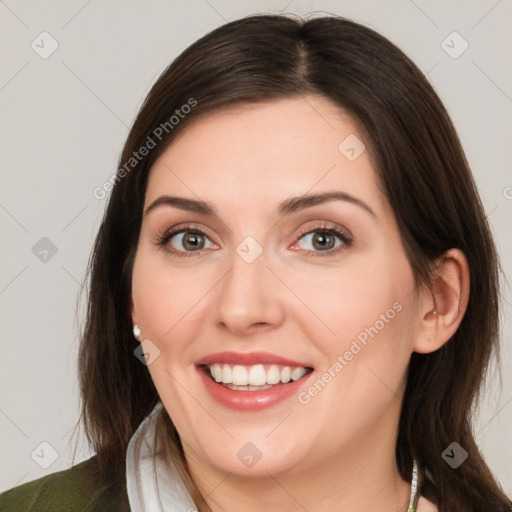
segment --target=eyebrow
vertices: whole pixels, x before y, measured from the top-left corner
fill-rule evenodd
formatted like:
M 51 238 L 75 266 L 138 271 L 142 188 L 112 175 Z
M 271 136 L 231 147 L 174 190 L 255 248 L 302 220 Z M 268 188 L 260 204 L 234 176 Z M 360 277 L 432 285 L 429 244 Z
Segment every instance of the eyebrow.
M 344 192 L 338 191 L 327 192 L 314 194 L 307 194 L 290 198 L 280 203 L 277 209 L 277 213 L 279 217 L 283 217 L 292 213 L 330 201 L 337 200 L 348 202 L 361 208 L 376 218 L 375 212 L 363 201 Z M 170 206 L 183 210 L 219 218 L 218 212 L 212 204 L 207 202 L 178 196 L 162 195 L 152 202 L 145 211 L 144 216 L 148 215 L 152 211 L 161 206 Z

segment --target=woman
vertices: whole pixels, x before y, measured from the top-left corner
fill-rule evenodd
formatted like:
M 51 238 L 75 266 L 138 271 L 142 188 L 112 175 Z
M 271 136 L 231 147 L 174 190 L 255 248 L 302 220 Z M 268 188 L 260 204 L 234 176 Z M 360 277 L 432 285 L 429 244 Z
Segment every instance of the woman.
M 400 50 L 374 31 L 342 18 L 326 17 L 302 21 L 283 16 L 252 16 L 223 25 L 188 48 L 165 71 L 150 91 L 127 138 L 91 261 L 89 308 L 80 354 L 80 372 L 85 430 L 97 455 L 75 467 L 3 493 L 0 503 L 6 510 L 275 510 L 504 511 L 512 506 L 484 462 L 470 429 L 470 412 L 498 338 L 498 262 L 492 238 L 465 156 L 446 110 L 422 74 Z

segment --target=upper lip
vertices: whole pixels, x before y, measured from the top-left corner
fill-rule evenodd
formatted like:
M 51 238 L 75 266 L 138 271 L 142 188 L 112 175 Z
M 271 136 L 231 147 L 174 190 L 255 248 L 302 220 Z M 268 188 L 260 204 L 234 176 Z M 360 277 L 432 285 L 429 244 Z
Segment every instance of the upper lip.
M 288 358 L 283 357 L 267 352 L 254 352 L 244 353 L 228 351 L 206 355 L 195 363 L 198 365 L 209 365 L 217 363 L 225 363 L 229 364 L 250 366 L 258 364 L 272 364 L 284 366 L 297 367 L 312 368 L 311 364 L 296 361 Z

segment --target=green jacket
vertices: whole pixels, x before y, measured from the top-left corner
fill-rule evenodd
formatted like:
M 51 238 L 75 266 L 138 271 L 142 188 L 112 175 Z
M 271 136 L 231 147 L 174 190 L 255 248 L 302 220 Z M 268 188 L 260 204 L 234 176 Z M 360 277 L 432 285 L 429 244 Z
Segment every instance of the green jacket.
M 0 494 L 0 512 L 131 512 L 125 485 L 116 486 L 100 481 L 97 471 L 96 455 L 89 459 L 66 470 L 51 474 L 36 480 L 18 486 Z

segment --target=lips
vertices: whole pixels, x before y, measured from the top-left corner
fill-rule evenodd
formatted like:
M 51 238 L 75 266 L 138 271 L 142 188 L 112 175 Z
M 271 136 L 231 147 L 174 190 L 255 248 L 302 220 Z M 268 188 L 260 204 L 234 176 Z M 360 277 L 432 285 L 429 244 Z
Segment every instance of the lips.
M 210 365 L 216 363 L 226 363 L 236 365 L 243 365 L 247 366 L 251 365 L 262 364 L 287 366 L 296 367 L 312 367 L 311 363 L 307 362 L 301 362 L 266 352 L 258 352 L 242 353 L 227 351 L 208 355 L 202 358 L 195 364 L 200 365 Z
M 222 405 L 237 410 L 256 411 L 273 405 L 296 394 L 313 371 L 310 364 L 293 360 L 265 352 L 240 353 L 232 352 L 222 352 L 204 357 L 198 361 L 196 365 L 206 389 L 213 398 Z

